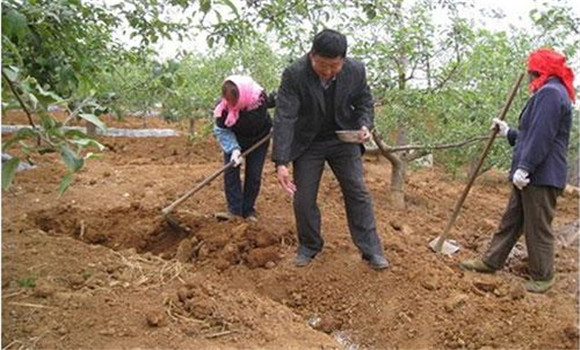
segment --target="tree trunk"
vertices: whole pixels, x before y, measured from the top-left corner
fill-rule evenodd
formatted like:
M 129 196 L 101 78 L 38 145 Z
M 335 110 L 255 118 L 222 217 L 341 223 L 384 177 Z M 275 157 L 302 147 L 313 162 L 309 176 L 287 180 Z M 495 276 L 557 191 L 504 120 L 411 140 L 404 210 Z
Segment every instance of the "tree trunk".
M 396 210 L 401 210 L 405 208 L 404 189 L 408 164 L 407 152 L 402 152 L 401 156 L 396 157 L 396 161 L 391 160 L 392 167 L 391 178 L 390 194 L 389 194 L 391 203 Z M 406 129 L 404 126 L 400 126 L 397 133 L 397 139 L 396 141 L 397 145 L 406 145 Z
M 87 121 L 86 124 L 87 135 L 91 137 L 94 137 L 96 134 L 96 125 L 92 123 Z
M 391 204 L 392 204 L 394 209 L 399 210 L 405 209 L 404 187 L 406 176 L 407 171 L 408 163 L 405 158 L 401 158 L 399 162 L 391 162 L 392 165 L 390 191 L 389 195 Z
M 189 122 L 188 131 L 189 134 L 192 138 L 195 134 L 195 119 L 193 118 L 189 118 Z

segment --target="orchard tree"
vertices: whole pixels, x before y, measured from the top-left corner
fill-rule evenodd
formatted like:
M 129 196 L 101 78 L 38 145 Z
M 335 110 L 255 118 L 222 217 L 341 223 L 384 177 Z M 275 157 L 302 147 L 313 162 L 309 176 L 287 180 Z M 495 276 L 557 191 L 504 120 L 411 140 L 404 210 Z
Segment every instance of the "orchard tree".
M 28 1 L 6 0 L 2 2 L 2 100 L 4 112 L 12 108 L 22 109 L 27 115 L 29 127 L 18 132 L 2 147 L 3 152 L 14 146 L 18 147 L 21 154 L 28 156 L 50 152 L 58 152 L 68 170 L 59 187 L 61 195 L 68 188 L 75 172 L 82 168 L 86 159 L 91 158 L 94 154 L 86 151 L 88 146 L 102 150 L 102 146 L 84 133 L 76 131 L 65 131 L 61 128 L 73 119 L 80 118 L 104 130 L 105 126 L 97 117 L 107 109 L 101 103 L 115 100 L 105 91 L 98 91 L 95 76 L 108 71 L 125 60 L 141 57 L 148 52 L 148 45 L 187 28 L 187 24 L 161 20 L 162 3 L 155 0 L 133 0 L 119 3 L 111 8 L 77 0 L 50 1 L 46 0 Z M 127 51 L 111 34 L 126 23 L 132 36 L 140 40 L 143 45 L 134 53 Z M 3 190 L 10 185 L 20 159 L 15 157 L 3 167 Z M 58 122 L 48 112 L 49 104 L 57 104 L 67 109 L 69 116 L 64 122 Z M 174 0 L 166 2 L 171 6 L 188 7 L 188 2 Z

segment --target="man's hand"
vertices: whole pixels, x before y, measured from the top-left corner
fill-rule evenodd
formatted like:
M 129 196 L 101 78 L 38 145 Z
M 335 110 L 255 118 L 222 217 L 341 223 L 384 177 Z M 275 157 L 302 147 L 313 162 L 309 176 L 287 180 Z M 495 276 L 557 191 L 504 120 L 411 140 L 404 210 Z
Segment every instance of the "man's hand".
M 291 196 L 293 196 L 296 191 L 296 187 L 294 183 L 292 182 L 289 170 L 287 166 L 283 165 L 279 165 L 278 167 L 277 165 L 277 173 L 278 181 L 281 187 Z
M 498 118 L 493 118 L 492 122 L 492 126 L 491 129 L 497 128 L 498 129 L 501 136 L 507 136 L 509 129 L 509 128 L 508 124 L 504 121 L 503 121 Z
M 367 127 L 366 126 L 362 126 L 360 129 L 361 133 L 361 143 L 365 143 L 369 141 L 371 138 L 371 133 Z
M 514 173 L 512 183 L 520 190 L 521 190 L 526 186 L 527 186 L 530 181 L 528 177 L 529 173 L 525 170 L 521 169 L 517 169 Z
M 230 162 L 234 161 L 234 167 L 238 167 L 243 161 L 243 159 L 241 155 L 241 151 L 239 149 L 235 149 L 232 153 L 230 158 Z

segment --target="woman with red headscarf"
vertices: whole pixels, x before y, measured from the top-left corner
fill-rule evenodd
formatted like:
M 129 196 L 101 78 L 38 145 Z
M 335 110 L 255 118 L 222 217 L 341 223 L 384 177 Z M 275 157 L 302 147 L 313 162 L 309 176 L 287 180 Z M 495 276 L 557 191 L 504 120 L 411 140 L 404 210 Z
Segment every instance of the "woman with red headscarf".
M 506 211 L 487 251 L 481 259 L 471 259 L 463 261 L 459 264 L 463 269 L 489 273 L 502 268 L 510 252 L 520 236 L 524 233 L 527 247 L 530 279 L 523 286 L 530 292 L 542 293 L 551 288 L 555 281 L 554 270 L 554 236 L 552 232 L 551 223 L 555 213 L 556 201 L 566 184 L 567 168 L 567 153 L 570 133 L 572 113 L 572 104 L 575 100 L 575 93 L 573 85 L 574 74 L 566 64 L 565 57 L 550 49 L 540 49 L 531 53 L 528 58 L 527 67 L 530 80 L 530 89 L 533 94 L 526 104 L 520 116 L 518 130 L 510 128 L 506 122 L 494 118 L 493 124 L 514 148 L 510 177 L 513 187 Z

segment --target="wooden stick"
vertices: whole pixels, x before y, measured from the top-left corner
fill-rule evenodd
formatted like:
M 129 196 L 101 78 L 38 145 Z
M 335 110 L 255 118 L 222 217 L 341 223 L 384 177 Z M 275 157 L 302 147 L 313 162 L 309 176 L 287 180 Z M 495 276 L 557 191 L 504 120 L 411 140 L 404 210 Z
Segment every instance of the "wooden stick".
M 449 233 L 458 216 L 462 206 L 470 190 L 489 151 L 496 137 L 499 130 L 495 127 L 491 132 L 491 134 L 487 144 L 479 160 L 477 165 L 470 175 L 470 178 L 463 192 L 457 201 L 451 217 L 443 233 L 439 237 L 434 249 L 437 252 L 441 252 L 443 244 Z M 518 89 L 524 77 L 524 73 L 521 73 L 518 77 L 514 85 L 508 95 L 505 103 L 500 113 L 499 119 L 504 120 L 508 110 L 512 103 Z
M 196 186 L 183 195 L 178 199 L 162 210 L 163 216 L 166 216 L 174 210 L 178 206 L 186 200 L 191 196 L 200 190 L 216 178 L 226 170 L 233 166 L 234 166 L 234 161 L 231 161 L 222 167 L 209 176 Z M 271 138 L 272 132 L 264 137 L 240 155 L 244 158 Z
M 227 335 L 237 332 L 234 330 L 227 330 L 225 331 L 219 332 L 211 334 L 205 335 L 205 338 L 210 339 L 211 339 Z
M 39 304 L 26 303 L 20 302 L 11 302 L 10 305 L 21 306 L 25 307 L 38 308 L 55 309 L 55 307 L 47 306 Z

